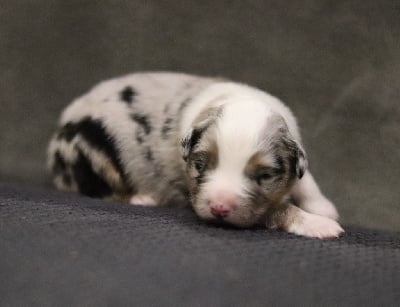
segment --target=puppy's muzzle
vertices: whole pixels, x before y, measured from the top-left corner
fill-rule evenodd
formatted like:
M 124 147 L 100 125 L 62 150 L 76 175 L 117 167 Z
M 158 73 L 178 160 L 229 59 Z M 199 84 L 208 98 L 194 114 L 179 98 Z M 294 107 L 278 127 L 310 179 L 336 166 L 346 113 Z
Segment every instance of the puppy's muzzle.
M 219 219 L 228 217 L 231 212 L 237 207 L 237 199 L 234 195 L 226 193 L 218 193 L 217 195 L 211 198 L 208 202 L 208 204 L 211 214 L 215 217 Z

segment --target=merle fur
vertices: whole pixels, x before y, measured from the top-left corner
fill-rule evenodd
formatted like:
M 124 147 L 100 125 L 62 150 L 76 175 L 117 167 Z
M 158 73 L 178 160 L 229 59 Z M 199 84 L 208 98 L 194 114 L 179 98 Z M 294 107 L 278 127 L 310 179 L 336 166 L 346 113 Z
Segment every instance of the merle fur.
M 125 102 L 129 104 L 130 104 L 133 102 L 134 98 L 136 95 L 136 93 L 131 86 L 126 86 L 120 93 L 120 99 Z
M 79 192 L 90 197 L 97 197 L 99 198 L 111 195 L 112 191 L 111 187 L 97 174 L 95 173 L 89 160 L 79 149 L 78 151 L 78 157 L 76 161 L 72 166 L 72 170 L 75 181 L 76 180 Z
M 148 147 L 146 152 L 145 157 L 148 161 L 154 161 L 154 156 L 153 152 L 150 147 Z
M 170 132 L 172 128 L 171 123 L 172 125 L 173 119 L 169 117 L 165 119 L 162 129 L 162 135 L 164 139 L 168 137 L 169 133 Z
M 134 121 L 143 128 L 144 131 L 147 135 L 151 133 L 152 129 L 152 127 L 149 119 L 148 116 L 144 115 L 136 114 L 132 114 L 131 117 L 133 121 Z
M 125 176 L 120 160 L 118 151 L 113 138 L 106 130 L 101 121 L 92 118 L 88 116 L 76 123 L 68 123 L 61 128 L 58 135 L 58 139 L 64 139 L 69 142 L 76 136 L 79 134 L 93 147 L 99 150 L 104 152 L 111 160 L 114 166 L 124 180 Z
M 66 171 L 67 165 L 64 159 L 59 151 L 56 151 L 54 155 L 54 163 L 53 161 L 52 171 L 56 174 L 64 173 Z
M 200 140 L 203 133 L 206 128 L 194 128 L 191 133 L 181 141 L 181 145 L 184 149 L 184 153 L 183 158 L 186 162 L 188 158 L 188 157 L 191 153 L 194 147 Z

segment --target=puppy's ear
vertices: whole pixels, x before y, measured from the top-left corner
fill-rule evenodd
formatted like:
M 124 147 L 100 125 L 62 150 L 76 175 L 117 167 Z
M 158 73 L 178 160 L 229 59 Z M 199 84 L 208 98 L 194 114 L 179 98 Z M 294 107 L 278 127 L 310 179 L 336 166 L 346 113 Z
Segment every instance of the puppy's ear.
M 194 124 L 189 130 L 186 135 L 182 138 L 181 143 L 181 149 L 182 157 L 186 162 L 195 145 L 200 141 L 202 135 L 216 120 L 220 115 L 222 111 L 221 107 L 216 108 L 207 108 L 196 117 Z
M 199 141 L 201 137 L 201 136 L 205 129 L 202 129 L 198 127 L 194 128 L 190 128 L 189 132 L 186 135 L 181 141 L 181 151 L 182 157 L 184 161 L 188 161 L 187 160 L 194 147 Z
M 302 178 L 308 166 L 308 160 L 307 160 L 305 152 L 302 146 L 297 142 L 289 135 L 286 135 L 283 139 L 284 144 L 285 144 L 289 154 L 289 158 L 290 170 L 300 179 Z
M 308 166 L 308 163 L 305 152 L 301 144 L 294 140 L 283 117 L 277 114 L 268 118 L 268 122 L 266 126 L 265 135 L 273 135 L 272 142 L 278 148 L 280 148 L 281 153 L 288 158 L 290 172 L 295 175 L 300 179 L 302 178 Z M 268 136 L 266 139 L 268 140 Z

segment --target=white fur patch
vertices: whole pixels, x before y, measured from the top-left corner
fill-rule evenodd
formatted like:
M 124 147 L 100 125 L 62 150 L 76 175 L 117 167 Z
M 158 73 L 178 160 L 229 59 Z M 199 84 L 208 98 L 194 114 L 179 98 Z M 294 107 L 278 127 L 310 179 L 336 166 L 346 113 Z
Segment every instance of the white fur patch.
M 338 220 L 339 216 L 337 210 L 333 204 L 325 197 L 321 195 L 323 197 L 319 197 L 312 200 L 308 200 L 302 204 L 302 208 L 306 211 L 314 214 L 322 216 L 327 217 L 334 220 Z
M 319 188 L 310 172 L 307 170 L 302 179 L 297 181 L 292 190 L 292 195 L 301 208 L 307 212 L 327 217 L 338 221 L 339 216 L 335 206 L 321 193 Z
M 149 195 L 139 194 L 132 196 L 129 201 L 129 203 L 134 205 L 149 206 L 156 206 L 157 204 L 155 200 Z
M 288 227 L 288 232 L 308 237 L 323 238 L 337 238 L 340 234 L 344 232 L 343 228 L 335 221 L 326 217 L 316 215 L 301 211 L 298 219 L 296 218 L 294 222 Z

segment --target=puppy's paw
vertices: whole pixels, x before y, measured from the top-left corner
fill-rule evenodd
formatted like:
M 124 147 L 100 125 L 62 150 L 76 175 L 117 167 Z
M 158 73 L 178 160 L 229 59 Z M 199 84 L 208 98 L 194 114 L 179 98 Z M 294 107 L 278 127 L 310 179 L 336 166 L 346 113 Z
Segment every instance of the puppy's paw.
M 130 198 L 129 203 L 134 205 L 149 206 L 156 206 L 157 204 L 155 200 L 149 195 L 143 194 L 136 194 Z
M 327 198 L 323 197 L 320 197 L 313 200 L 309 200 L 301 204 L 300 207 L 304 210 L 310 213 L 326 217 L 332 219 L 336 221 L 338 220 L 339 216 L 338 212 L 335 206 Z
M 344 232 L 343 228 L 335 221 L 331 219 L 326 217 L 308 213 L 303 211 L 300 219 L 296 219 L 293 223 L 289 225 L 287 231 L 295 234 L 304 236 L 324 239 L 325 238 L 337 238 L 340 234 Z

